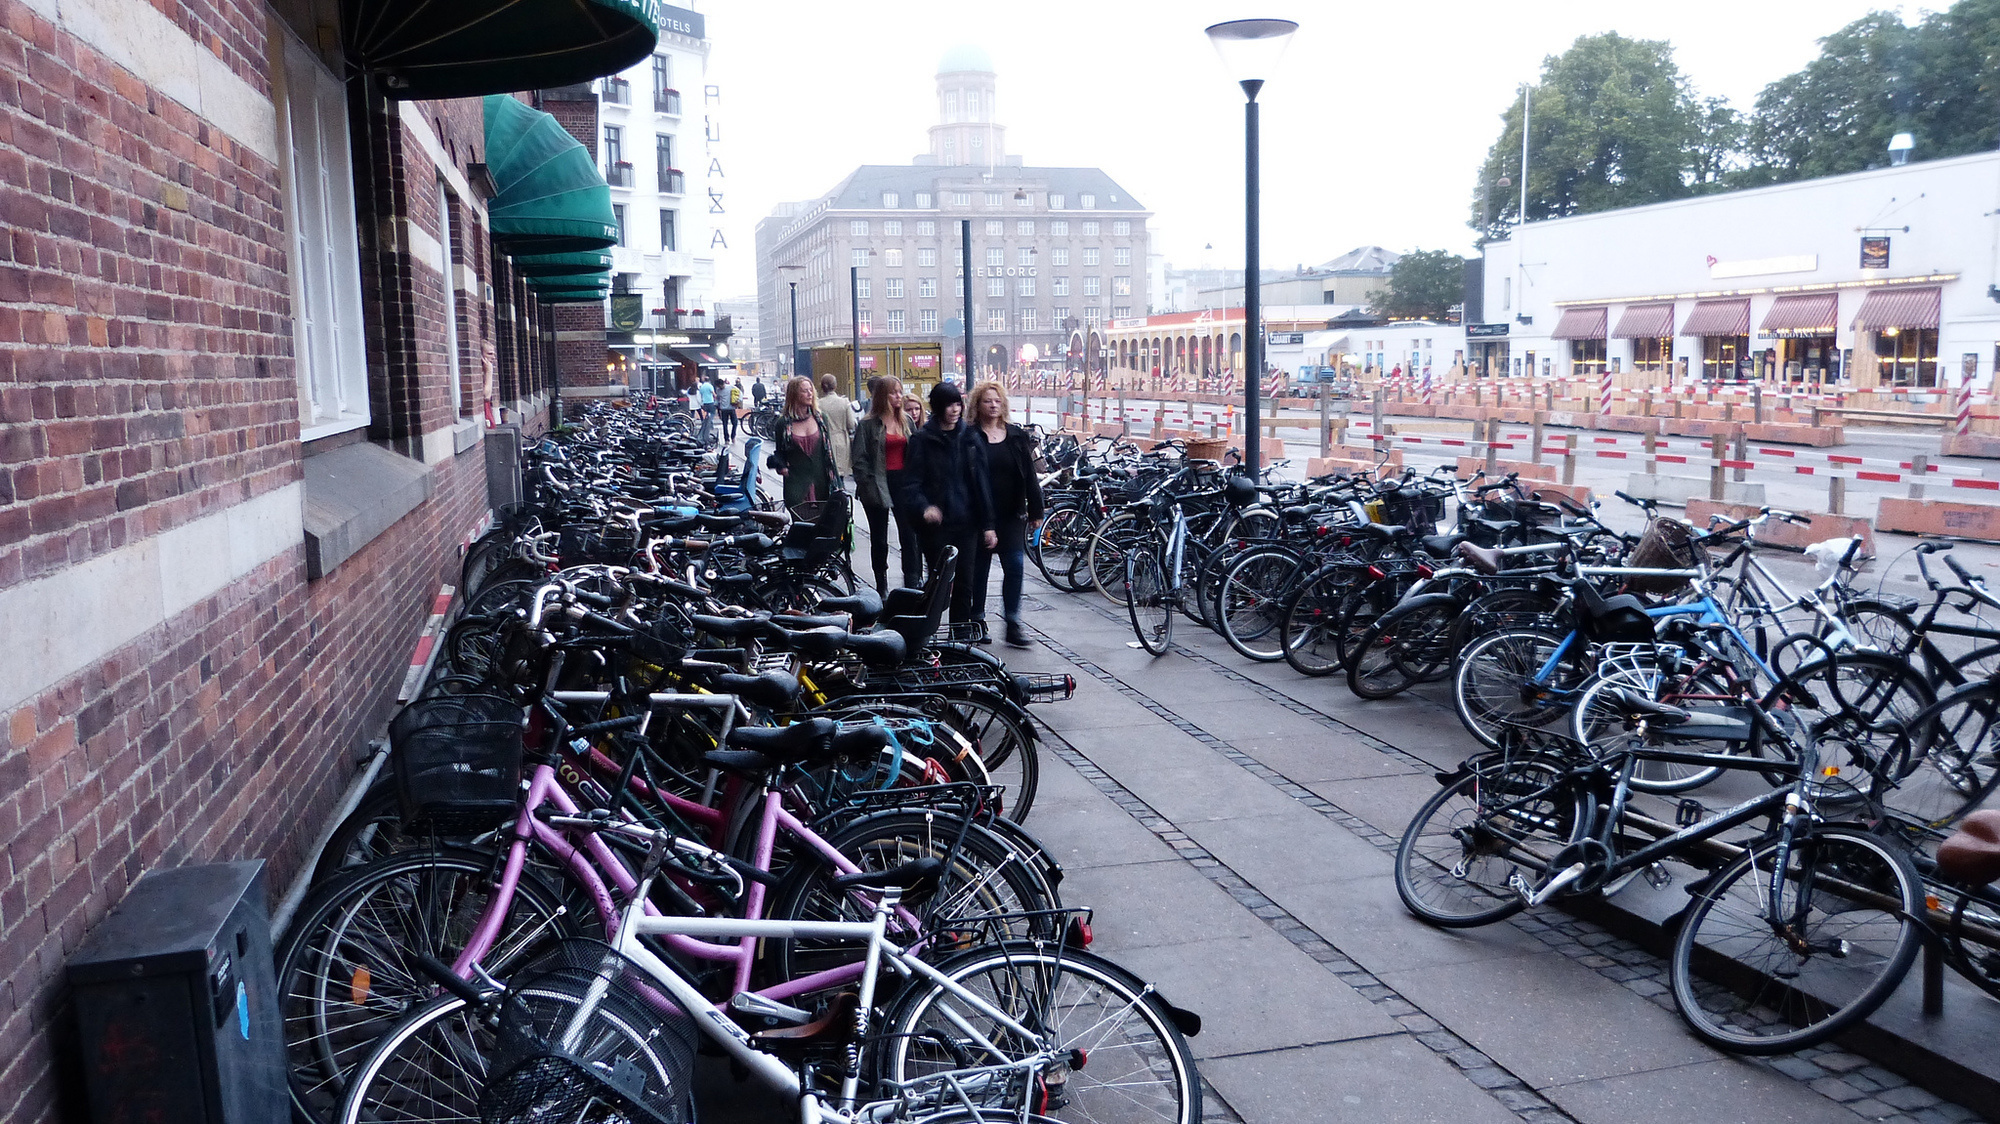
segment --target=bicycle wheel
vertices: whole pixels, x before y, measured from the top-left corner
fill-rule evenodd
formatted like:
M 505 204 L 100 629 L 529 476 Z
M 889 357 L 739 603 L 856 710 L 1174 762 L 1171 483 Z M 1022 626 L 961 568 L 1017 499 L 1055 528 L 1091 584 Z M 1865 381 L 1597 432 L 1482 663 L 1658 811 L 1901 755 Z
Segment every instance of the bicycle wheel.
M 1126 605 L 1131 625 L 1142 646 L 1155 657 L 1164 655 L 1170 646 L 1174 612 L 1165 592 L 1165 579 L 1157 556 L 1149 546 L 1139 546 L 1127 551 L 1125 557 L 1127 594 Z
M 1473 927 L 1501 920 L 1523 909 L 1526 902 L 1511 884 L 1517 874 L 1532 886 L 1585 823 L 1583 795 L 1563 785 L 1564 765 L 1558 760 L 1532 756 L 1513 759 L 1495 753 L 1466 763 L 1465 772 L 1449 781 L 1416 812 L 1398 844 L 1395 875 L 1398 894 L 1411 913 L 1429 924 L 1447 928 Z
M 1054 587 L 1071 592 L 1081 592 L 1073 582 L 1073 574 L 1089 541 L 1090 521 L 1083 509 L 1063 506 L 1048 513 L 1037 535 L 1036 563 L 1043 576 Z
M 1340 571 L 1323 571 L 1304 582 L 1293 594 L 1282 611 L 1281 638 L 1285 661 L 1300 674 L 1316 677 L 1329 675 L 1341 669 L 1338 629 L 1340 607 L 1345 595 L 1345 575 Z
M 1730 694 L 1727 683 L 1706 676 L 1688 684 L 1664 676 L 1654 667 L 1624 667 L 1592 678 L 1583 686 L 1571 716 L 1571 737 L 1599 757 L 1628 748 L 1641 753 L 1630 778 L 1634 790 L 1663 794 L 1689 791 L 1711 782 L 1725 770 L 1721 767 L 1645 759 L 1643 753 L 1650 747 L 1686 752 L 1755 756 L 1761 743 L 1761 728 L 1740 703 L 1710 702 L 1705 696 Z M 1689 709 L 1695 716 L 1685 725 L 1663 725 L 1624 702 L 1627 695 Z M 1704 696 L 1701 702 L 1681 698 L 1685 693 Z
M 346 870 L 363 865 L 405 849 L 429 843 L 428 837 L 406 835 L 403 830 L 401 806 L 391 779 L 383 778 L 371 786 L 348 817 L 335 827 L 315 867 L 311 884 L 322 885 Z
M 1053 1058 L 1036 1077 L 1037 1092 L 1048 1096 L 1046 1110 L 1073 1124 L 1197 1124 L 1201 1119 L 1201 1085 L 1193 1057 L 1177 1024 L 1187 1016 L 1171 1008 L 1151 987 L 1104 958 L 1079 950 L 1033 942 L 1011 942 L 961 953 L 936 966 L 945 978 L 1035 1033 Z M 876 1062 L 882 1077 L 899 1083 L 964 1067 L 1018 1061 L 1034 1054 L 1034 1046 L 939 983 L 924 981 L 904 991 L 883 1022 L 884 1037 Z
M 1758 1055 L 1788 1052 L 1825 1040 L 1868 1015 L 1894 990 L 1918 952 L 1922 884 L 1902 853 L 1860 828 L 1827 825 L 1809 828 L 1790 849 L 1783 871 L 1776 870 L 1783 847 L 1775 840 L 1757 842 L 1717 873 L 1690 906 L 1669 961 L 1670 982 L 1682 1015 L 1698 1036 L 1726 1050 Z
M 1114 605 L 1124 607 L 1124 554 L 1127 549 L 1144 544 L 1148 537 L 1148 522 L 1142 512 L 1124 511 L 1099 524 L 1093 534 L 1078 572 L 1080 584 L 1083 580 Z
M 1899 817 L 1934 830 L 1944 830 L 1972 811 L 1992 805 L 2000 772 L 2000 758 L 1996 758 L 1996 745 L 2000 745 L 2000 684 L 1983 680 L 1946 695 L 1911 721 L 1910 736 L 1899 742 L 1872 777 L 1871 800 Z
M 1793 707 L 1816 741 L 1823 766 L 1838 767 L 1838 772 L 1814 781 L 1818 801 L 1837 806 L 1859 803 L 1875 785 L 1879 770 L 1904 771 L 1921 763 L 1928 752 L 1927 729 L 1914 720 L 1936 700 L 1928 682 L 1914 666 L 1874 652 L 1850 651 L 1838 654 L 1831 668 L 1818 668 L 1812 660 L 1794 677 L 1808 689 L 1802 696 L 1794 692 Z M 1786 752 L 1789 748 L 1780 741 L 1766 743 Z
M 489 906 L 493 884 L 493 858 L 489 853 L 453 847 L 439 852 L 406 852 L 351 871 L 318 890 L 301 909 L 275 951 L 293 1105 L 303 1120 L 329 1121 L 345 1089 L 348 1071 L 365 1057 L 377 1038 L 438 989 L 415 962 L 421 954 L 452 962 Z M 501 972 L 550 940 L 571 934 L 559 892 L 525 869 L 507 908 L 498 942 L 483 964 Z
M 1041 858 L 1021 854 L 1001 838 L 950 813 L 900 812 L 872 815 L 831 834 L 826 842 L 864 870 L 886 870 L 923 858 L 949 859 L 934 895 L 926 899 L 905 897 L 908 910 L 927 918 L 979 918 L 1057 909 L 1060 900 L 1041 875 Z M 835 870 L 821 861 L 800 862 L 772 892 L 766 916 L 794 920 L 867 921 L 875 908 L 875 894 L 834 887 Z M 859 961 L 865 953 L 865 941 L 794 938 L 765 940 L 764 959 L 775 980 L 789 980 Z M 1007 936 L 1044 937 L 1053 935 L 1054 916 L 1046 915 L 1002 922 L 999 927 Z M 892 921 L 891 930 L 904 942 L 915 937 Z
M 1017 824 L 1025 821 L 1033 805 L 1038 788 L 1039 774 L 1038 737 L 1031 722 L 1011 704 L 980 688 L 951 688 L 940 692 L 948 701 L 947 720 L 956 731 L 967 738 L 985 766 L 989 782 L 1003 788 L 1002 814 Z
M 1218 620 L 1223 637 L 1237 653 L 1257 662 L 1273 662 L 1283 659 L 1282 625 L 1284 604 L 1299 573 L 1299 561 L 1287 552 L 1260 551 L 1241 556 L 1224 577 L 1218 597 Z
M 1180 613 L 1195 624 L 1204 627 L 1210 627 L 1208 603 L 1196 595 L 1200 577 L 1208 558 L 1214 551 L 1202 542 L 1190 536 L 1183 543 L 1182 559 L 1175 600 Z
M 1463 654 L 1453 680 L 1454 707 L 1469 732 L 1483 745 L 1498 749 L 1500 732 L 1509 724 L 1543 726 L 1567 717 L 1576 688 L 1587 676 L 1572 650 L 1550 666 L 1559 649 L 1567 643 L 1574 650 L 1575 640 L 1537 630 L 1508 630 L 1491 634 L 1473 643 Z M 1550 671 L 1545 681 L 1540 678 L 1545 667 Z
M 1347 668 L 1347 686 L 1360 698 L 1374 700 L 1389 698 L 1435 674 L 1439 668 L 1449 665 L 1452 652 L 1452 627 L 1466 604 L 1452 594 L 1431 594 L 1412 599 L 1377 618 L 1359 639 L 1355 659 Z

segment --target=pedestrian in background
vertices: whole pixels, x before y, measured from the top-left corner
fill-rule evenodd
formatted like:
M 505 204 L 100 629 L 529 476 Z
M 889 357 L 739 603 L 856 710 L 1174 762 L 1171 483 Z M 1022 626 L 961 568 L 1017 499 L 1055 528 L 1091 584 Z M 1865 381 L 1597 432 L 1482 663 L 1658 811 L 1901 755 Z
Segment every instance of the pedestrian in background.
M 909 439 L 904 504 L 920 518 L 919 531 L 928 573 L 940 573 L 940 558 L 947 545 L 958 549 L 949 619 L 956 624 L 972 620 L 972 571 L 978 546 L 992 548 L 996 543 L 981 440 L 963 421 L 964 397 L 955 385 L 940 381 L 930 392 L 930 420 Z
M 733 442 L 736 437 L 743 396 L 742 388 L 733 377 L 719 384 L 718 391 L 719 407 L 722 421 L 723 441 L 726 444 Z
M 753 406 L 761 409 L 767 396 L 767 390 L 761 378 L 753 380 L 751 391 Z
M 1042 523 L 1044 504 L 1035 462 L 1035 445 L 1024 429 L 1011 423 L 1009 399 L 1000 382 L 988 380 L 975 388 L 970 399 L 971 424 L 982 449 L 991 506 L 993 531 L 989 542 L 979 550 L 973 574 L 973 618 L 984 625 L 991 564 L 997 555 L 1003 571 L 1002 610 L 1007 644 L 1025 648 L 1029 643 L 1020 617 L 1027 537 Z
M 783 415 L 768 465 L 784 478 L 784 502 L 795 518 L 816 522 L 822 512 L 824 503 L 839 489 L 839 479 L 830 454 L 827 424 L 815 406 L 811 380 L 795 376 L 786 384 Z
M 888 559 L 890 528 L 892 521 L 900 545 L 902 586 L 916 588 L 923 582 L 923 551 L 910 513 L 898 501 L 906 482 L 908 442 L 915 428 L 904 409 L 904 395 L 900 380 L 887 375 L 870 379 L 872 395 L 869 413 L 859 422 L 853 434 L 852 455 L 856 496 L 866 514 L 870 537 L 872 566 L 878 591 L 888 592 Z
M 716 417 L 716 403 L 714 387 L 711 381 L 707 381 L 697 378 L 697 401 L 701 418 L 698 439 L 705 444 L 713 436 Z
M 821 376 L 819 382 L 820 395 L 818 405 L 819 411 L 826 425 L 831 447 L 832 462 L 841 479 L 851 474 L 851 438 L 856 423 L 851 402 L 838 393 L 838 379 L 830 373 Z

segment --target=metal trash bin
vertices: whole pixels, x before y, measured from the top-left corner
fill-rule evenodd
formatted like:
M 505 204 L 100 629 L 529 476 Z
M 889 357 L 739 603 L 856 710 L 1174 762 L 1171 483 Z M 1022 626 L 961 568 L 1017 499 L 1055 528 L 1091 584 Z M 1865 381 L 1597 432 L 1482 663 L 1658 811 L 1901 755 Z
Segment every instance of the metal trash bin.
M 147 1121 L 152 1124 L 269 1124 L 289 1119 L 282 1029 L 276 990 L 262 860 L 167 869 L 146 875 L 90 934 L 66 968 L 74 998 L 91 1122 Z

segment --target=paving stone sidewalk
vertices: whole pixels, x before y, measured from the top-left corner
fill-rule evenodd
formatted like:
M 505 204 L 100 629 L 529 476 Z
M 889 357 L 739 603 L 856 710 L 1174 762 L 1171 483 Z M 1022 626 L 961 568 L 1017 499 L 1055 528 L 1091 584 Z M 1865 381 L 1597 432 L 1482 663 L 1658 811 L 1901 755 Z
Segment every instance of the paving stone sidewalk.
M 1976 1121 L 1980 1111 L 1946 1101 L 1902 1076 L 1830 1047 L 1761 1062 L 1727 1056 L 1694 1039 L 1674 1012 L 1660 960 L 1632 943 L 1551 909 L 1468 932 L 1437 931 L 1408 916 L 1393 890 L 1393 846 L 1410 814 L 1435 788 L 1434 771 L 1461 761 L 1471 744 L 1447 707 L 1421 695 L 1362 705 L 1336 679 L 1306 680 L 1282 665 L 1253 665 L 1195 626 L 1176 627 L 1177 649 L 1156 660 L 1134 646 L 1129 625 L 1098 598 L 1061 593 L 1031 579 L 1027 620 L 1038 643 L 1031 650 L 997 649 L 1016 671 L 1071 672 L 1079 682 L 1074 700 L 1033 708 L 1045 726 L 1040 794 L 1027 824 L 1065 864 L 1064 902 L 1096 907 L 1097 948 L 1159 984 L 1169 998 L 1204 1015 L 1205 1031 L 1192 1042 L 1212 1092 L 1209 1119 L 1281 1124 L 1292 1121 L 1605 1121 Z

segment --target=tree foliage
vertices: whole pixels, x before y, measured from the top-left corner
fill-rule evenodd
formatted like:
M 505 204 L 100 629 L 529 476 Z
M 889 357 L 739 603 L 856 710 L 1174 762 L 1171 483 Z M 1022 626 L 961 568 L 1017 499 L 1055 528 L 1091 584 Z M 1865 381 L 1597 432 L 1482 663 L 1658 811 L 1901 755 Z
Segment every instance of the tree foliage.
M 1415 250 L 1402 256 L 1391 268 L 1387 289 L 1371 292 L 1371 312 L 1391 320 L 1417 318 L 1443 320 L 1463 298 L 1464 259 L 1445 251 Z
M 1552 218 L 1679 198 L 1720 179 L 1740 145 L 1741 122 L 1735 111 L 1719 100 L 1701 102 L 1676 66 L 1667 42 L 1626 38 L 1614 33 L 1580 37 L 1566 52 L 1545 60 L 1540 80 L 1526 93 L 1530 156 L 1527 177 L 1527 212 L 1530 219 Z M 1503 117 L 1503 130 L 1488 154 L 1473 202 L 1472 226 L 1496 237 L 1519 221 L 1523 99 L 1518 95 Z

